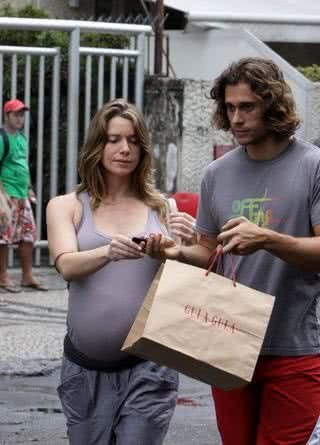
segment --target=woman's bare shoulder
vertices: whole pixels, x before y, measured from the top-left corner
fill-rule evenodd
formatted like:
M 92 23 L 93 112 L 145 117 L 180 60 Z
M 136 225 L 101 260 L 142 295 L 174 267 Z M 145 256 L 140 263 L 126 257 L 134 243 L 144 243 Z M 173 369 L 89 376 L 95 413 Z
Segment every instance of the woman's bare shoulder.
M 54 211 L 56 210 L 68 212 L 69 211 L 73 212 L 78 209 L 82 207 L 79 200 L 75 192 L 74 192 L 66 194 L 62 195 L 61 195 L 51 198 L 49 202 L 47 207 L 48 211 Z

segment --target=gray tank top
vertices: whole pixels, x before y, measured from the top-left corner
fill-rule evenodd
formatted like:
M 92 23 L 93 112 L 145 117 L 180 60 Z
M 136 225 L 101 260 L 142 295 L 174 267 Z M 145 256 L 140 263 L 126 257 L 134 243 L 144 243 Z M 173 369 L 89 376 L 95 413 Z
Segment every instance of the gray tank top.
M 128 356 L 124 353 L 119 351 L 132 325 L 154 277 L 160 265 L 160 262 L 147 256 L 136 260 L 122 260 L 115 262 L 110 262 L 98 271 L 85 278 L 70 282 L 69 289 L 69 302 L 67 324 L 68 334 L 75 348 L 82 353 L 91 358 L 107 362 L 120 360 Z M 80 251 L 94 249 L 109 244 L 113 238 L 108 234 L 99 232 L 95 226 L 91 209 L 88 193 L 80 193 L 79 199 L 83 207 L 83 213 L 81 221 L 77 229 L 77 238 Z M 166 233 L 166 229 L 161 224 L 155 211 L 149 208 L 147 221 L 143 233 L 133 234 L 131 236 L 139 236 L 151 233 Z

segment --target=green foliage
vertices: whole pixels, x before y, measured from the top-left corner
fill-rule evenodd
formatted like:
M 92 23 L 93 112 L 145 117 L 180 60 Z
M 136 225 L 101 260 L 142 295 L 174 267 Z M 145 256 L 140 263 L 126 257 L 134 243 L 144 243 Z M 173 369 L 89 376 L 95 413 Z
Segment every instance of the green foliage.
M 8 45 L 27 46 L 54 47 L 60 47 L 62 51 L 67 50 L 68 46 L 68 33 L 56 31 L 32 31 L 2 30 L 0 32 L 0 41 L 4 44 Z M 85 46 L 119 48 L 124 48 L 128 43 L 128 38 L 125 36 L 100 33 L 81 33 L 81 45 Z M 8 5 L 0 9 L 0 16 L 10 17 L 37 18 L 49 18 L 48 14 L 43 10 L 30 5 L 27 6 L 21 9 L 15 9 Z
M 297 68 L 305 77 L 314 82 L 320 82 L 320 65 L 312 64 L 314 65 L 304 67 L 300 66 L 297 67 Z
M 87 33 L 83 33 L 81 36 L 81 45 L 84 46 L 94 47 L 115 48 L 125 48 L 128 44 L 128 37 L 124 36 L 112 34 Z
M 0 41 L 4 44 L 8 45 L 25 46 L 40 46 L 37 42 L 43 40 L 43 32 L 36 31 L 32 31 L 24 32 L 26 31 L 12 30 L 9 29 L 5 30 L 0 30 Z M 0 16 L 11 17 L 48 18 L 48 15 L 43 11 L 30 5 L 23 8 L 19 10 L 14 9 L 9 4 L 0 10 Z

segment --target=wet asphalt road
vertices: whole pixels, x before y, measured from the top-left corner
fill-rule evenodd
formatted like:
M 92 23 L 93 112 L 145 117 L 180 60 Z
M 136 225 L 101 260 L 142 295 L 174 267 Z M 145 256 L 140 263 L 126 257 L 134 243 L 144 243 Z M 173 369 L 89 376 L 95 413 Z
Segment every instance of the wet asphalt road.
M 31 443 L 45 445 L 68 445 L 65 427 L 65 422 L 55 390 L 59 377 L 56 370 L 51 376 L 38 376 L 28 377 L 24 376 L 16 377 L 0 376 L 0 445 L 14 445 Z M 179 401 L 164 445 L 221 445 L 216 429 L 212 404 L 209 388 L 205 385 L 182 376 Z

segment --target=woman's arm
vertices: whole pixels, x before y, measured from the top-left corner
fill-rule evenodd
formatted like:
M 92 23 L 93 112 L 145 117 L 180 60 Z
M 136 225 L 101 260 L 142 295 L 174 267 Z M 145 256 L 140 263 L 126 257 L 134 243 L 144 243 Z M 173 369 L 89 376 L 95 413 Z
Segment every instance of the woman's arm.
M 141 248 L 124 235 L 115 235 L 110 244 L 95 249 L 79 252 L 75 228 L 77 223 L 81 220 L 82 206 L 74 194 L 69 194 L 51 199 L 47 207 L 47 226 L 49 249 L 57 269 L 62 275 L 65 280 L 68 281 L 80 279 L 97 271 L 111 261 L 117 261 L 121 259 L 135 259 L 143 256 Z

